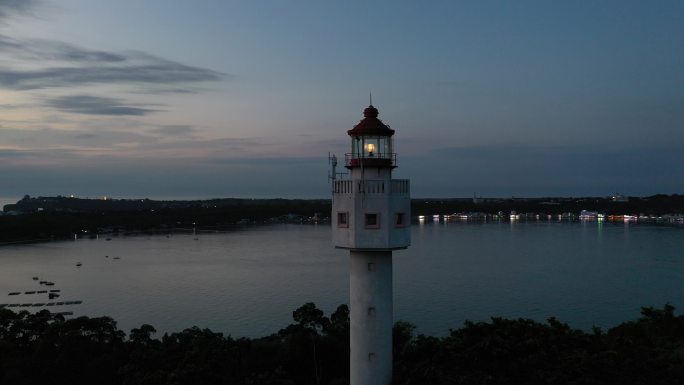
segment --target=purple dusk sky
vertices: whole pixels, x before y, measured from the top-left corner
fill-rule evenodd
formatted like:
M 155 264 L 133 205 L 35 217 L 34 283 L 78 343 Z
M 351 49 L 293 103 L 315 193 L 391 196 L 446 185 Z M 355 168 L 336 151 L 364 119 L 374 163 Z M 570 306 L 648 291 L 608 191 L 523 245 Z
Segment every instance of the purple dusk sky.
M 370 91 L 381 118 L 396 130 L 397 178 L 411 178 L 413 197 L 522 196 L 684 193 L 684 2 L 678 0 L 574 2 L 538 1 L 342 1 L 336 2 L 129 0 L 0 0 L 0 197 L 20 197 L 24 194 L 168 198 L 247 197 L 329 197 L 326 154 L 349 152 L 346 131 L 360 120 Z

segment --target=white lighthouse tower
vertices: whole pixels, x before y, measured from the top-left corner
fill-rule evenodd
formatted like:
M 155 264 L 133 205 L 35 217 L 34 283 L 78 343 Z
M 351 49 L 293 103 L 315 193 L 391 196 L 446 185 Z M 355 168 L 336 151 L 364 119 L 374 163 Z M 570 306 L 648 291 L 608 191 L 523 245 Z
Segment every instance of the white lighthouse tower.
M 392 138 L 395 132 L 378 119 L 378 111 L 372 104 L 363 111 L 364 118 L 347 133 L 351 138 L 351 152 L 345 155 L 345 167 L 350 170 L 350 179 L 333 180 L 332 219 L 333 245 L 338 248 L 348 249 L 350 253 L 350 384 L 355 385 L 390 385 L 392 378 L 392 338 L 393 316 L 392 269 L 392 250 L 408 248 L 410 241 L 410 189 L 409 180 L 393 180 L 391 174 L 396 165 L 396 155 L 393 151 Z

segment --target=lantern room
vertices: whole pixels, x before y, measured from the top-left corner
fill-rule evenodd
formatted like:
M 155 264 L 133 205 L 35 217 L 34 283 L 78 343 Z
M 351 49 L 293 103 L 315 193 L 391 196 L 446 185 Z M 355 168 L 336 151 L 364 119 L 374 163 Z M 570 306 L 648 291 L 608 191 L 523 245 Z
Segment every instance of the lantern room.
M 392 173 L 396 167 L 396 156 L 393 150 L 393 136 L 395 131 L 378 119 L 378 110 L 371 104 L 364 111 L 364 118 L 347 133 L 351 138 L 351 152 L 347 154 L 345 166 L 349 169 L 348 179 L 334 179 L 332 189 L 333 196 L 331 220 L 333 227 L 333 242 L 336 247 L 354 250 L 393 250 L 405 248 L 410 244 L 410 185 L 408 180 L 392 179 Z
M 347 132 L 351 139 L 351 152 L 345 155 L 345 167 L 349 169 L 360 167 L 387 167 L 392 168 L 396 167 L 396 155 L 393 151 L 392 138 L 394 131 L 387 125 L 382 122 L 378 117 L 378 110 L 371 104 L 363 112 L 364 118 L 352 129 Z

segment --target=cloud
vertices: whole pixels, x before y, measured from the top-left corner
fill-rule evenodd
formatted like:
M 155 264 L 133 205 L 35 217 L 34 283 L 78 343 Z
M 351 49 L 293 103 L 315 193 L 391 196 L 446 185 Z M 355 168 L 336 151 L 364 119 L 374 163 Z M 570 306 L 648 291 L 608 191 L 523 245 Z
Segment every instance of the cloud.
M 63 111 L 73 113 L 77 113 L 95 115 L 140 116 L 157 111 L 152 109 L 128 106 L 126 103 L 119 99 L 86 95 L 74 95 L 70 96 L 62 96 L 51 99 L 46 102 L 47 106 Z
M 52 128 L 30 129 L 0 128 L 0 150 L 12 151 L 22 155 L 31 154 L 37 163 L 55 164 L 55 159 L 63 154 L 69 154 L 69 159 L 97 156 L 103 162 L 137 162 L 143 158 L 149 161 L 153 159 L 162 162 L 178 161 L 182 159 L 198 161 L 205 164 L 214 158 L 258 157 L 266 144 L 259 138 L 198 138 L 193 135 L 199 131 L 191 126 L 179 125 L 146 125 L 124 117 L 103 119 L 102 121 L 125 120 L 126 130 L 100 128 L 96 127 L 97 121 L 89 121 L 80 129 L 58 129 Z M 56 148 L 65 152 L 54 152 Z M 11 156 L 18 160 L 20 156 Z
M 131 91 L 132 93 L 141 94 L 163 95 L 164 94 L 196 94 L 204 90 L 197 87 L 171 88 L 165 85 L 155 89 L 152 85 L 148 85 L 145 89 Z
M 188 136 L 194 133 L 197 130 L 191 126 L 187 125 L 164 125 L 150 130 L 151 133 L 158 134 L 164 136 Z
M 25 129 L 0 128 L 0 135 L 3 139 L 0 148 L 20 150 L 28 150 L 39 152 L 44 149 L 57 148 L 69 148 L 74 150 L 98 148 L 107 149 L 115 145 L 122 143 L 129 143 L 133 142 L 144 143 L 154 142 L 159 141 L 157 137 L 143 133 L 112 130 L 90 130 L 86 129 L 68 130 L 49 128 L 45 128 L 33 130 Z
M 20 150 L 12 149 L 4 149 L 0 148 L 0 159 L 4 159 L 6 160 L 10 159 L 26 157 L 30 157 L 34 155 L 33 152 L 29 151 Z
M 5 19 L 15 14 L 26 14 L 30 12 L 33 8 L 40 3 L 40 1 L 34 0 L 0 0 L 0 20 Z
M 192 83 L 220 81 L 231 76 L 208 69 L 187 65 L 139 51 L 111 52 L 103 50 L 93 50 L 80 47 L 65 42 L 43 39 L 17 39 L 0 33 L 0 54 L 11 59 L 16 65 L 0 67 L 0 86 L 16 90 L 30 90 L 61 87 L 71 87 L 96 84 L 127 85 L 137 85 L 138 92 L 163 93 L 197 92 L 196 85 L 191 86 Z
M 123 54 L 81 48 L 68 43 L 58 41 L 42 39 L 25 39 L 21 40 L 13 38 L 9 36 L 0 34 L 0 51 L 13 55 L 18 59 L 33 60 L 61 61 L 75 63 L 81 62 L 100 63 L 122 62 L 127 60 L 127 56 Z
M 30 104 L 0 104 L 0 110 L 10 110 L 21 109 L 25 108 L 34 107 L 34 105 Z
M 10 69 L 0 69 L 0 85 L 17 90 L 28 90 L 58 87 L 69 87 L 92 84 L 116 84 L 127 83 L 132 84 L 147 83 L 160 85 L 167 84 L 176 84 L 188 82 L 196 82 L 217 81 L 221 79 L 221 75 L 214 71 L 181 64 L 176 62 L 158 59 L 155 63 L 114 66 L 103 66 L 55 67 L 29 71 L 21 71 Z

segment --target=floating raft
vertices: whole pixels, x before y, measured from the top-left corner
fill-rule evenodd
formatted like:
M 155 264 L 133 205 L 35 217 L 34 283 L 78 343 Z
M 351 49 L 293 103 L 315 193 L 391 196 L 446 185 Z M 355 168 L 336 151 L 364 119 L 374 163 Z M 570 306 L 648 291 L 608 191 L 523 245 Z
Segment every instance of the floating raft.
M 62 291 L 59 289 L 53 289 L 51 290 L 41 290 L 35 291 L 17 292 L 10 292 L 9 291 L 8 296 L 14 296 L 23 294 L 26 295 L 42 294 L 55 293 L 59 293 Z
M 83 304 L 83 300 L 76 300 L 74 301 L 63 301 L 57 302 L 39 303 L 7 304 L 0 304 L 0 308 L 5 308 L 5 307 L 9 308 L 20 307 L 35 307 L 54 306 L 77 305 Z

